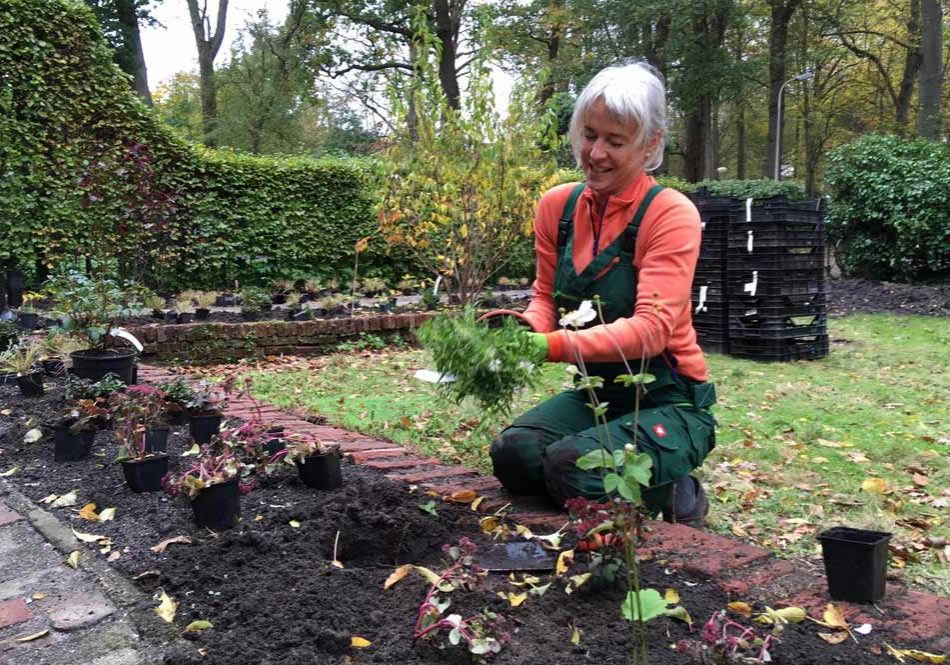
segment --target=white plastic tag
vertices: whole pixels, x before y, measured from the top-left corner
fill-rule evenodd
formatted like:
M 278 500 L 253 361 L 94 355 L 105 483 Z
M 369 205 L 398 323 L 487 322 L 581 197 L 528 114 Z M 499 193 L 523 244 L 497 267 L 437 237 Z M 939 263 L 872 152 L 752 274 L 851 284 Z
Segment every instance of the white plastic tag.
M 130 332 L 123 328 L 117 327 L 110 329 L 109 334 L 114 337 L 122 338 L 130 342 L 140 354 L 144 349 L 144 348 L 140 341 Z
M 752 276 L 752 281 L 744 285 L 744 292 L 748 293 L 749 295 L 754 297 L 756 295 L 758 271 L 753 271 Z
M 752 222 L 752 217 L 751 213 L 752 211 L 752 206 L 754 199 L 750 197 L 746 201 L 746 222 Z
M 753 253 L 754 237 L 754 233 L 751 229 L 747 233 L 747 253 Z
M 694 311 L 697 313 L 702 311 L 703 313 L 709 309 L 705 306 L 706 294 L 707 296 L 708 285 L 704 285 L 699 287 L 699 301 Z
M 435 383 L 450 383 L 456 381 L 456 376 L 449 374 L 444 374 L 434 370 L 426 369 L 419 369 L 414 373 L 413 377 L 426 382 Z

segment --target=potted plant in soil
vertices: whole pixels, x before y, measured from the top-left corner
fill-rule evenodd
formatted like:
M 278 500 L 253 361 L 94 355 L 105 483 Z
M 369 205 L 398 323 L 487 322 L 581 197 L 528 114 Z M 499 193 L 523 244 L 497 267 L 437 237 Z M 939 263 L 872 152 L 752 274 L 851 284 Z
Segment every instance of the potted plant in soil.
M 247 287 L 240 292 L 241 316 L 246 321 L 256 321 L 260 319 L 262 311 L 269 311 L 270 307 L 270 294 L 266 291 L 258 287 Z
M 304 280 L 302 288 L 303 290 L 303 294 L 301 302 L 307 302 L 318 299 L 323 289 L 322 281 L 315 277 Z
M 179 473 L 167 474 L 163 480 L 163 488 L 171 496 L 183 495 L 189 497 L 197 526 L 215 530 L 229 529 L 235 525 L 240 515 L 240 494 L 250 490 L 250 484 L 242 484 L 240 480 L 241 463 L 235 452 L 219 441 L 201 446 L 199 454 L 192 464 Z
M 196 306 L 195 313 L 195 319 L 201 321 L 206 321 L 210 316 L 211 308 L 217 301 L 218 294 L 213 291 L 200 291 L 195 294 L 195 302 Z
M 284 435 L 284 449 L 276 452 L 271 458 L 270 462 L 282 460 L 295 466 L 302 482 L 309 487 L 322 490 L 330 490 L 338 488 L 342 485 L 340 446 L 327 444 L 314 437 L 298 433 Z
M 182 293 L 175 303 L 175 310 L 177 313 L 177 323 L 183 324 L 192 323 L 195 318 L 195 307 L 194 300 L 191 294 Z
M 171 425 L 182 425 L 186 423 L 188 404 L 194 399 L 195 394 L 189 382 L 181 378 L 177 378 L 172 380 L 159 383 L 157 387 L 161 392 L 164 402 L 164 408 L 167 422 Z
M 126 391 L 114 393 L 110 396 L 109 408 L 113 416 L 115 433 L 121 452 L 117 460 L 122 464 L 125 480 L 131 490 L 137 493 L 158 491 L 162 489 L 162 479 L 168 471 L 167 438 L 169 429 L 162 426 L 162 394 L 154 387 L 143 385 L 129 387 Z
M 374 297 L 386 291 L 386 284 L 383 279 L 372 277 L 367 277 L 363 279 L 361 286 L 362 293 L 367 297 Z
M 302 294 L 295 292 L 286 293 L 286 303 L 288 306 L 288 319 L 292 321 L 296 321 L 309 320 L 311 311 L 302 307 L 301 308 Z
M 154 293 L 144 295 L 142 301 L 144 307 L 151 310 L 151 316 L 155 319 L 164 321 L 166 318 L 166 314 L 165 310 L 166 302 L 165 298 Z
M 0 356 L 0 370 L 16 374 L 16 381 L 21 393 L 27 397 L 41 397 L 45 392 L 42 380 L 43 376 L 42 370 L 38 369 L 38 363 L 40 356 L 40 346 L 33 342 L 25 341 L 4 351 Z
M 129 451 L 140 448 L 146 453 L 166 452 L 169 429 L 165 423 L 164 396 L 158 388 L 147 385 L 130 386 L 124 391 L 111 393 L 108 400 L 108 408 L 113 420 L 113 425 L 116 435 Z
M 34 303 L 42 298 L 41 294 L 33 292 L 26 292 L 23 297 L 23 302 L 18 311 L 18 315 L 19 325 L 26 330 L 33 330 L 39 327 L 39 317 Z
M 287 300 L 287 295 L 294 290 L 295 286 L 294 280 L 282 279 L 274 280 L 272 285 L 273 289 L 271 296 L 271 304 L 285 304 Z
M 417 284 L 409 274 L 403 276 L 401 280 L 397 283 L 396 288 L 402 295 L 413 295 L 417 290 Z
M 76 461 L 86 458 L 89 454 L 98 426 L 99 421 L 108 415 L 108 411 L 92 399 L 82 399 L 69 402 L 65 410 L 57 422 L 53 425 L 54 439 L 54 458 L 56 462 Z
M 200 381 L 193 391 L 193 396 L 187 403 L 190 432 L 194 441 L 200 444 L 206 444 L 219 432 L 224 410 L 227 406 L 228 398 L 233 386 L 234 379 L 231 378 L 217 384 L 206 381 Z
M 63 322 L 62 329 L 81 340 L 86 348 L 70 353 L 72 364 L 70 371 L 74 374 L 96 382 L 109 372 L 117 374 L 127 385 L 133 382 L 133 367 L 137 353 L 142 347 L 136 338 L 115 324 L 120 317 L 132 315 L 141 308 L 136 287 L 124 286 L 111 279 L 92 279 L 76 271 L 69 271 L 52 278 L 48 283 L 50 291 L 54 293 L 54 305 L 62 315 Z M 136 348 L 116 347 L 117 339 L 125 339 Z

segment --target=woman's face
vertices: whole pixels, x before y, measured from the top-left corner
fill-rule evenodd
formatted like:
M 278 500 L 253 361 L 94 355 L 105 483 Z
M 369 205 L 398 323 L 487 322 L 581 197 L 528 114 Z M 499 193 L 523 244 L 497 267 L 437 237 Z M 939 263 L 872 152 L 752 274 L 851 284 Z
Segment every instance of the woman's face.
M 599 196 L 613 195 L 623 191 L 642 170 L 649 154 L 635 143 L 636 127 L 619 121 L 608 109 L 603 99 L 598 99 L 589 109 L 583 121 L 580 161 L 587 185 Z

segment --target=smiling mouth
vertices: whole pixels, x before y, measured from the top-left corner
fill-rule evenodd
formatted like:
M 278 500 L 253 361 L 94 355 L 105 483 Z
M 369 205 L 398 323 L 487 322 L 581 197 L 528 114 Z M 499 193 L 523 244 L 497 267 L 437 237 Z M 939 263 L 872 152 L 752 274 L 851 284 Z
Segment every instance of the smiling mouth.
M 589 169 L 591 173 L 596 174 L 602 174 L 610 172 L 613 169 L 607 168 L 601 168 L 590 166 Z

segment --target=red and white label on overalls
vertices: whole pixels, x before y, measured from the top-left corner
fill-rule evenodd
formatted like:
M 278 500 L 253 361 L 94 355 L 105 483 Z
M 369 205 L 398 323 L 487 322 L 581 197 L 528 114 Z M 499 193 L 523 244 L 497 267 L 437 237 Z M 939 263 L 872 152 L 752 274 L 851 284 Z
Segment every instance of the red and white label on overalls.
M 665 428 L 661 423 L 656 423 L 652 429 L 657 437 L 662 438 L 666 436 L 667 432 Z

